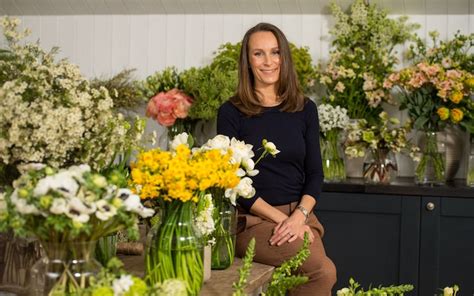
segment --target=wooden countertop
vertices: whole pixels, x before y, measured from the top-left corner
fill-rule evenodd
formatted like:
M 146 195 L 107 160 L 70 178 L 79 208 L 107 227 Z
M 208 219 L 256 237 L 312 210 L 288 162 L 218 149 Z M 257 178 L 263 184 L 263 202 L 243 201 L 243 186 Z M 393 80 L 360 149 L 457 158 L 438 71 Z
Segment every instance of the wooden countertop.
M 238 281 L 238 270 L 242 264 L 242 260 L 239 258 L 235 258 L 233 265 L 225 270 L 212 270 L 210 280 L 204 283 L 200 295 L 205 296 L 222 296 L 231 295 L 233 291 L 232 286 L 233 282 Z M 258 295 L 270 280 L 274 269 L 274 267 L 254 262 L 249 276 L 245 291 L 249 295 Z M 117 255 L 123 262 L 127 271 L 137 276 L 142 277 L 144 276 L 144 256 Z

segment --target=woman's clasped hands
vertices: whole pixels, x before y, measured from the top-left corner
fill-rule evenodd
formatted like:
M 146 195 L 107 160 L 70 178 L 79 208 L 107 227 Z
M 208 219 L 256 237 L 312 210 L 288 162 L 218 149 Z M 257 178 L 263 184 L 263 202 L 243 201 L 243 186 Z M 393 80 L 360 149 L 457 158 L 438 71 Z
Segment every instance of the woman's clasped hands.
M 311 229 L 305 222 L 305 217 L 293 213 L 291 216 L 277 224 L 269 241 L 270 245 L 275 245 L 280 246 L 285 243 L 290 243 L 300 238 L 302 241 L 304 238 L 304 234 L 307 233 L 311 244 L 314 238 L 314 234 L 312 233 Z

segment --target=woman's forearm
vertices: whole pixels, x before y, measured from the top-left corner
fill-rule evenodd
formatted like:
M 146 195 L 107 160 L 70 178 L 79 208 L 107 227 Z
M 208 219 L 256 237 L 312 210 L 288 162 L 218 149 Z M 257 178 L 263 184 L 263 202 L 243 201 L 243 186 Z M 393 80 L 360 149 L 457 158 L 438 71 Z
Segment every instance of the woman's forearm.
M 269 204 L 261 198 L 258 198 L 253 204 L 250 210 L 251 213 L 265 219 L 273 221 L 276 223 L 279 223 L 284 220 L 288 218 L 288 216 L 275 208 Z

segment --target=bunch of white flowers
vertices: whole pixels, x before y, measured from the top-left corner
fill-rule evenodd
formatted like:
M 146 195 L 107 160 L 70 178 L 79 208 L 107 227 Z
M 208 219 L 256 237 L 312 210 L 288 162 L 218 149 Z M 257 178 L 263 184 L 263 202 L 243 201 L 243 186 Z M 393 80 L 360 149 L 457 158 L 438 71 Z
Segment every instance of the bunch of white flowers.
M 318 106 L 318 110 L 320 130 L 323 134 L 331 130 L 337 129 L 344 130 L 346 129 L 349 123 L 349 118 L 347 114 L 347 110 L 338 106 L 333 106 L 329 104 L 322 104 Z
M 128 150 L 132 142 L 139 141 L 144 127 L 136 120 L 138 133 L 130 134 L 134 129 L 121 115 L 114 112 L 113 103 L 106 88 L 95 89 L 90 87 L 88 80 L 82 76 L 78 67 L 64 60 L 57 62 L 54 59 L 57 49 L 47 53 L 36 43 L 21 45 L 20 40 L 28 33 L 17 33 L 18 20 L 3 18 L 1 22 L 8 45 L 8 58 L 0 59 L 0 164 L 14 166 L 26 163 L 39 162 L 54 167 L 63 167 L 73 164 L 88 163 L 95 169 L 101 169 L 111 164 L 117 153 Z
M 2 198 L 5 203 L 0 208 L 0 231 L 10 228 L 19 235 L 33 235 L 46 242 L 63 243 L 69 241 L 92 241 L 115 232 L 126 227 L 129 231 L 129 235 L 137 236 L 137 216 L 148 217 L 153 215 L 154 211 L 143 206 L 139 197 L 126 188 L 118 188 L 113 182 L 119 178 L 112 173 L 108 176 L 93 173 L 88 165 L 80 165 L 57 171 L 49 166 L 36 166 L 36 169 L 28 171 L 13 183 L 14 191 Z
M 213 217 L 214 205 L 212 201 L 212 194 L 205 194 L 203 197 L 199 199 L 198 211 L 197 215 L 195 219 L 195 224 L 200 236 L 206 237 L 210 235 L 214 231 L 215 227 L 215 223 Z
M 233 205 L 236 205 L 236 200 L 238 196 L 245 198 L 250 198 L 254 196 L 256 191 L 252 184 L 253 182 L 250 177 L 257 175 L 259 172 L 254 166 L 264 157 L 268 154 L 270 154 L 275 157 L 280 151 L 276 148 L 275 144 L 266 140 L 267 139 L 262 140 L 262 145 L 264 150 L 258 160 L 254 162 L 252 158 L 256 155 L 252 150 L 253 146 L 242 141 L 222 135 L 218 135 L 208 141 L 199 149 L 208 150 L 217 149 L 221 151 L 222 154 L 226 154 L 230 150 L 232 154 L 230 161 L 233 164 L 239 164 L 239 169 L 237 174 L 241 179 L 237 186 L 233 188 L 227 188 L 225 191 L 225 197 L 229 199 Z

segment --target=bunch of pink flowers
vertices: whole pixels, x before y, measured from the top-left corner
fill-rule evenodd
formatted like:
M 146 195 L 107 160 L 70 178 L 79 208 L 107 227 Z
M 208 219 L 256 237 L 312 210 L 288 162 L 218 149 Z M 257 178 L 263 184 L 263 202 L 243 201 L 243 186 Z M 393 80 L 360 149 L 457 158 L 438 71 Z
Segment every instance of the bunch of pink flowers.
M 150 117 L 154 119 L 161 125 L 168 127 L 173 125 L 178 118 L 183 119 L 187 117 L 190 108 L 193 102 L 193 99 L 182 91 L 178 89 L 174 88 L 166 92 L 161 92 L 152 97 L 149 102 L 147 106 L 146 112 L 146 116 Z
M 426 86 L 431 85 L 437 90 L 437 96 L 445 102 L 449 99 L 451 101 L 455 104 L 457 104 L 470 93 L 470 86 L 473 78 L 472 74 L 462 70 L 452 69 L 446 70 L 441 64 L 430 64 L 423 62 L 415 66 L 403 69 L 399 72 L 393 73 L 384 81 L 384 88 L 391 88 L 395 85 L 399 85 L 409 92 Z

